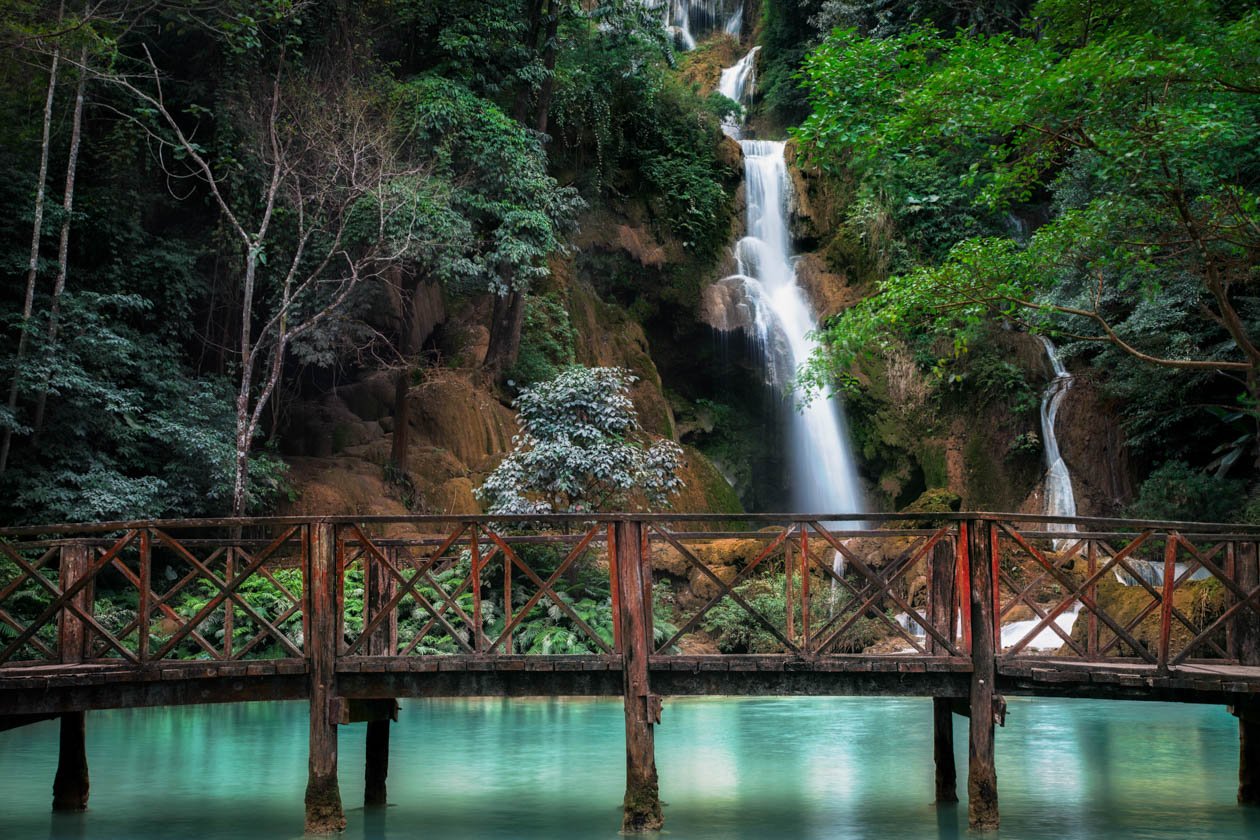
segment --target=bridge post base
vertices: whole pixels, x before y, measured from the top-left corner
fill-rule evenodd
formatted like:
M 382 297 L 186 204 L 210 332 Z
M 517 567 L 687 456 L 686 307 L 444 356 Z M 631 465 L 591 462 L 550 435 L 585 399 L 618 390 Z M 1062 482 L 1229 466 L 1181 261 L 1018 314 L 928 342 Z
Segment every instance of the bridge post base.
M 955 764 L 952 701 L 948 698 L 933 697 L 933 706 L 935 781 L 935 801 L 939 803 L 954 803 L 958 802 L 957 789 L 957 773 Z
M 1237 800 L 1240 805 L 1260 806 L 1260 717 L 1250 717 L 1246 715 L 1239 715 L 1240 748 L 1239 753 L 1239 782 L 1237 794 Z
M 309 778 L 305 796 L 305 833 L 309 835 L 322 835 L 338 833 L 344 829 L 346 825 L 337 779 L 333 777 Z
M 365 761 L 365 780 L 364 803 L 365 807 L 383 807 L 387 805 L 387 780 L 389 761 L 390 735 L 390 719 L 368 721 L 367 725 Z
M 90 784 L 85 745 L 85 711 L 61 714 L 58 764 L 53 787 L 53 810 L 65 812 L 83 811 L 87 809 Z

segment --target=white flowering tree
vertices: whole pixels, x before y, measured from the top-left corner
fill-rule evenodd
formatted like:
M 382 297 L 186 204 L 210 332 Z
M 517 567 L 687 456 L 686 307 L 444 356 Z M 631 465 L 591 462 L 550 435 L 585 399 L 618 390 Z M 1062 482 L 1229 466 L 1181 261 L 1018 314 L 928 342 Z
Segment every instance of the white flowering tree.
M 653 441 L 641 429 L 628 391 L 635 378 L 622 368 L 589 368 L 577 366 L 565 370 L 552 379 L 526 388 L 515 401 L 522 429 L 514 439 L 514 449 L 487 478 L 476 494 L 490 513 L 507 515 L 598 511 L 645 502 L 652 506 L 664 506 L 683 483 L 678 476 L 682 453 L 680 447 L 670 440 Z

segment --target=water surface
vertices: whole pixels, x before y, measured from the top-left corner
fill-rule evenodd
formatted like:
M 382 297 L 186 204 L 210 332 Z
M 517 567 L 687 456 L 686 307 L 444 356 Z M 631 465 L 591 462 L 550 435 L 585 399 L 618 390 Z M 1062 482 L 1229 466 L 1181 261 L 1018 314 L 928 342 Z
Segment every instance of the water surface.
M 967 837 L 965 804 L 938 808 L 932 803 L 931 708 L 928 700 L 876 698 L 670 699 L 656 737 L 668 838 L 946 838 Z M 280 838 L 301 836 L 306 765 L 306 707 L 302 702 L 96 712 L 88 715 L 91 809 L 84 815 L 54 816 L 49 813 L 58 724 L 48 722 L 0 734 L 0 838 Z M 619 702 L 604 700 L 406 700 L 393 734 L 388 810 L 362 810 L 363 724 L 341 729 L 341 784 L 352 838 L 616 838 L 624 777 L 623 718 Z M 1260 836 L 1260 810 L 1236 806 L 1237 724 L 1223 707 L 1011 698 L 1007 727 L 998 730 L 997 755 L 1004 838 L 1238 838 Z M 955 736 L 965 799 L 966 727 L 960 719 Z

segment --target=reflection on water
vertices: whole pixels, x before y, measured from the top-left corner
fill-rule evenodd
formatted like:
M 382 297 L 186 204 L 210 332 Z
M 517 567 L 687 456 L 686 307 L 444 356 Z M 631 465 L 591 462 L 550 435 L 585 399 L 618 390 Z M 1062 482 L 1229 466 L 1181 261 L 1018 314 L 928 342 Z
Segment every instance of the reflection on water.
M 668 837 L 674 838 L 966 838 L 965 804 L 937 808 L 932 804 L 931 705 L 924 699 L 770 698 L 762 699 L 681 699 L 668 702 L 656 739 Z M 104 712 L 89 715 L 89 758 L 92 774 L 91 810 L 86 814 L 53 817 L 49 812 L 58 731 L 54 721 L 0 734 L 0 838 L 281 838 L 301 835 L 307 733 L 304 703 L 278 703 Z M 466 700 L 404 701 L 400 723 L 394 726 L 389 787 L 390 809 L 365 813 L 362 807 L 363 726 L 342 728 L 341 779 L 351 838 L 617 838 L 624 769 L 622 712 L 618 701 Z M 1235 720 L 1219 707 L 1012 698 L 1007 728 L 999 730 L 996 744 L 1004 838 L 1236 838 L 1260 836 L 1260 811 L 1236 807 L 1237 731 Z M 956 735 L 961 795 L 965 796 L 966 727 L 960 718 Z

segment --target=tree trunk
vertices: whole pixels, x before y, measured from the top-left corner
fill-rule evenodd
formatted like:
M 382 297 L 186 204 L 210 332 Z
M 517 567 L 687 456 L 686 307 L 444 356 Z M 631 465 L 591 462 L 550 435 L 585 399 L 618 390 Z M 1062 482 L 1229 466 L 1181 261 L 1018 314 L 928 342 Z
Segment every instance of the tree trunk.
M 236 449 L 234 481 L 232 503 L 232 515 L 238 517 L 246 515 L 249 456 L 252 440 L 250 401 L 254 360 L 253 355 L 251 323 L 254 286 L 257 262 L 257 255 L 252 244 L 247 247 L 245 279 L 243 284 L 240 351 L 240 381 L 236 402 Z
M 557 0 L 551 0 L 548 9 L 547 27 L 543 51 L 546 73 L 539 91 L 535 125 L 536 130 L 544 136 L 547 132 L 550 106 L 554 87 L 554 71 L 557 59 L 558 46 L 557 40 L 560 11 Z
M 490 339 L 485 361 L 485 368 L 490 371 L 497 377 L 516 363 L 518 357 L 523 324 L 525 296 L 522 292 L 512 291 L 495 299 L 490 331 Z
M 26 353 L 28 338 L 26 329 L 32 316 L 35 285 L 37 277 L 45 196 L 45 187 L 50 149 L 50 131 L 59 61 L 59 48 L 53 51 L 43 117 L 41 151 L 34 214 L 32 241 L 28 266 L 21 332 L 17 350 L 14 374 L 11 382 L 6 405 L 10 413 L 15 412 L 18 397 L 21 363 Z M 0 444 L 0 476 L 5 472 L 10 451 L 13 431 L 11 426 L 5 429 Z M 58 21 L 63 16 L 59 8 Z
M 68 254 L 74 199 L 77 166 L 81 144 L 82 119 L 87 75 L 83 68 L 87 60 L 87 49 L 83 48 L 79 57 L 80 71 L 76 90 L 69 155 L 67 164 L 63 197 L 63 217 L 60 233 L 58 256 L 58 271 L 54 286 L 49 323 L 48 352 L 55 353 L 59 327 L 60 301 L 66 285 L 68 270 Z M 37 437 L 42 427 L 47 400 L 48 380 L 46 376 L 38 394 L 32 427 Z

